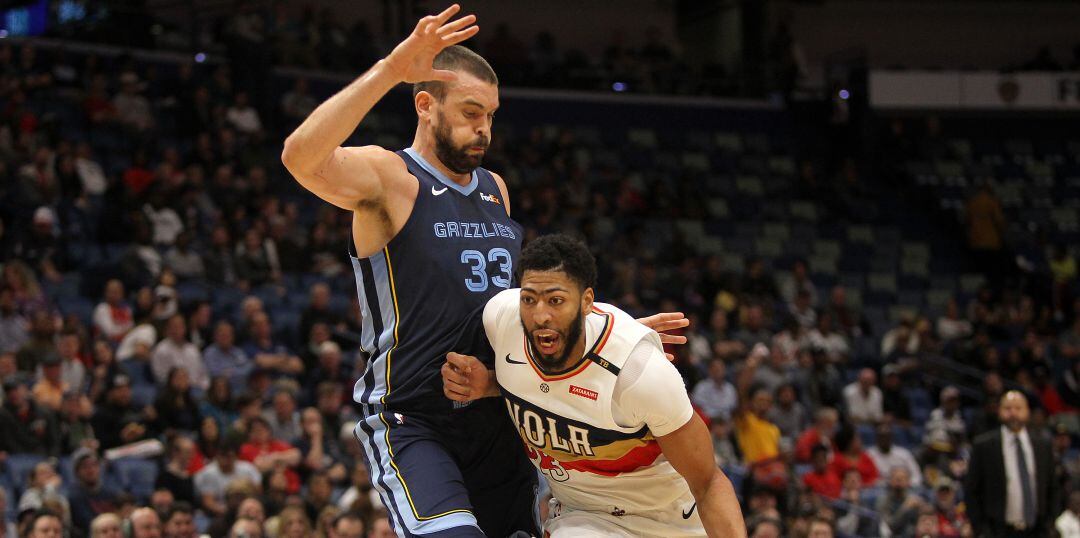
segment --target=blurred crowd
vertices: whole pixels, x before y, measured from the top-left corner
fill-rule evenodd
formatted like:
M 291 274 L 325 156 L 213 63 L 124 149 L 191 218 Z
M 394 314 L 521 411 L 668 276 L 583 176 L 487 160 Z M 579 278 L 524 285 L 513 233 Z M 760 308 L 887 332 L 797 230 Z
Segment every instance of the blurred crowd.
M 282 133 L 319 103 L 300 78 L 271 106 L 253 103 L 239 71 L 224 65 L 147 66 L 127 57 L 76 56 L 0 43 L 0 377 L 2 381 L 0 511 L 8 537 L 19 527 L 32 537 L 58 526 L 68 536 L 109 536 L 109 529 L 128 523 L 136 536 L 389 536 L 388 523 L 352 436 L 351 386 L 368 358 L 357 344 L 360 315 L 345 257 L 349 215 L 299 194 L 276 161 Z M 819 290 L 801 259 L 780 271 L 754 257 L 736 269 L 677 240 L 661 253 L 648 248 L 641 228 L 626 224 L 609 236 L 597 231 L 599 218 L 628 223 L 652 212 L 695 220 L 707 216 L 691 179 L 630 181 L 622 169 L 580 156 L 572 130 L 551 136 L 527 127 L 509 139 L 495 137 L 487 165 L 508 171 L 516 219 L 527 226 L 527 237 L 554 231 L 582 232 L 597 252 L 602 274 L 599 296 L 635 314 L 683 310 L 692 319 L 687 345 L 673 350 L 695 404 L 712 428 L 717 461 L 736 482 L 753 536 L 807 536 L 818 526 L 842 536 L 969 536 L 962 485 L 971 439 L 998 426 L 996 400 L 1008 387 L 1023 390 L 1034 408 L 1030 431 L 1053 438 L 1062 495 L 1054 515 L 1080 510 L 1070 497 L 1080 466 L 1073 444 L 1080 405 L 1080 308 L 1045 317 L 1029 291 L 1000 284 L 952 301 L 939 318 L 920 313 L 875 335 L 842 285 Z M 955 383 L 933 366 L 941 356 L 984 373 L 981 387 Z M 154 481 L 144 487 L 121 489 L 129 459 L 149 462 Z M 511 63 L 529 57 L 529 47 L 498 44 L 508 36 L 496 30 L 491 38 Z M 855 342 L 870 339 L 877 344 L 871 361 L 855 355 Z M 1075 261 L 1054 285 L 1075 289 Z M 404 146 L 411 130 L 406 120 L 396 139 Z

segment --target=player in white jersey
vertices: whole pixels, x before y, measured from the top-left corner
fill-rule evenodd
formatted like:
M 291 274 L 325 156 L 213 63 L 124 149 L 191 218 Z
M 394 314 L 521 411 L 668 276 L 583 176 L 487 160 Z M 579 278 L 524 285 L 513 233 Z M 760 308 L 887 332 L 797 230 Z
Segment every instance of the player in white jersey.
M 705 424 L 693 411 L 680 375 L 666 358 L 658 335 L 616 307 L 594 302 L 595 262 L 584 244 L 561 234 L 538 237 L 523 250 L 521 288 L 503 291 L 488 301 L 483 312 L 484 330 L 495 353 L 495 371 L 489 370 L 478 358 L 451 353 L 442 371 L 446 396 L 459 402 L 501 395 L 532 461 L 548 481 L 553 495 L 552 509 L 544 534 L 553 538 L 588 536 L 746 536 L 745 526 L 732 485 L 714 463 L 711 438 Z

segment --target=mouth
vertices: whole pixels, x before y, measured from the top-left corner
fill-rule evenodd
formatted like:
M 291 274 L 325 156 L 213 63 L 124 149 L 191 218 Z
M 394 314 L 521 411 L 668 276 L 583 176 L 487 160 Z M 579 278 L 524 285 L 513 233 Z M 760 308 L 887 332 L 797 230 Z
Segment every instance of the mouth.
M 554 355 L 559 348 L 561 340 L 561 336 L 557 331 L 549 330 L 536 330 L 533 334 L 537 349 L 544 355 Z

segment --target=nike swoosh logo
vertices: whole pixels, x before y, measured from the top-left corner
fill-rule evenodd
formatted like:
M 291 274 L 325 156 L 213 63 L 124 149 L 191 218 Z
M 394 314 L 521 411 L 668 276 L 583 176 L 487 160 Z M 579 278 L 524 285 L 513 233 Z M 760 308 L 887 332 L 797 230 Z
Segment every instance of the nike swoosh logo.
M 685 519 L 689 519 L 692 515 L 696 508 L 696 501 L 691 507 L 689 511 L 683 511 L 682 513 L 682 517 L 685 521 Z
M 434 196 L 438 196 L 444 193 L 448 190 L 448 187 L 444 187 L 440 190 L 437 190 L 433 185 L 431 188 L 431 192 Z
M 525 364 L 525 362 L 521 361 L 513 360 L 511 359 L 509 354 L 508 353 L 505 357 L 505 361 L 508 363 L 513 364 Z

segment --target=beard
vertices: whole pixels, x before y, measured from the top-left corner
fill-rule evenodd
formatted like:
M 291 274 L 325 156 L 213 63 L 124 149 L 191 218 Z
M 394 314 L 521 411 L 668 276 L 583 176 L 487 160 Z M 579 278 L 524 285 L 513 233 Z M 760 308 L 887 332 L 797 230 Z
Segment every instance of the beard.
M 447 168 L 456 173 L 461 174 L 470 173 L 481 165 L 482 160 L 490 141 L 488 137 L 480 136 L 460 146 L 455 146 L 452 139 L 451 130 L 443 114 L 439 113 L 439 123 L 434 130 L 436 156 Z M 479 147 L 484 148 L 485 152 L 475 153 L 469 153 L 468 148 Z
M 565 365 L 570 353 L 576 346 L 577 341 L 582 337 L 584 314 L 580 311 L 567 329 L 555 329 L 547 327 L 538 327 L 534 330 L 547 329 L 557 332 L 564 348 L 558 353 L 553 355 L 542 354 L 535 343 L 535 338 L 526 326 L 522 323 L 523 327 L 528 335 L 528 341 L 531 353 L 537 359 L 544 370 L 555 371 Z

